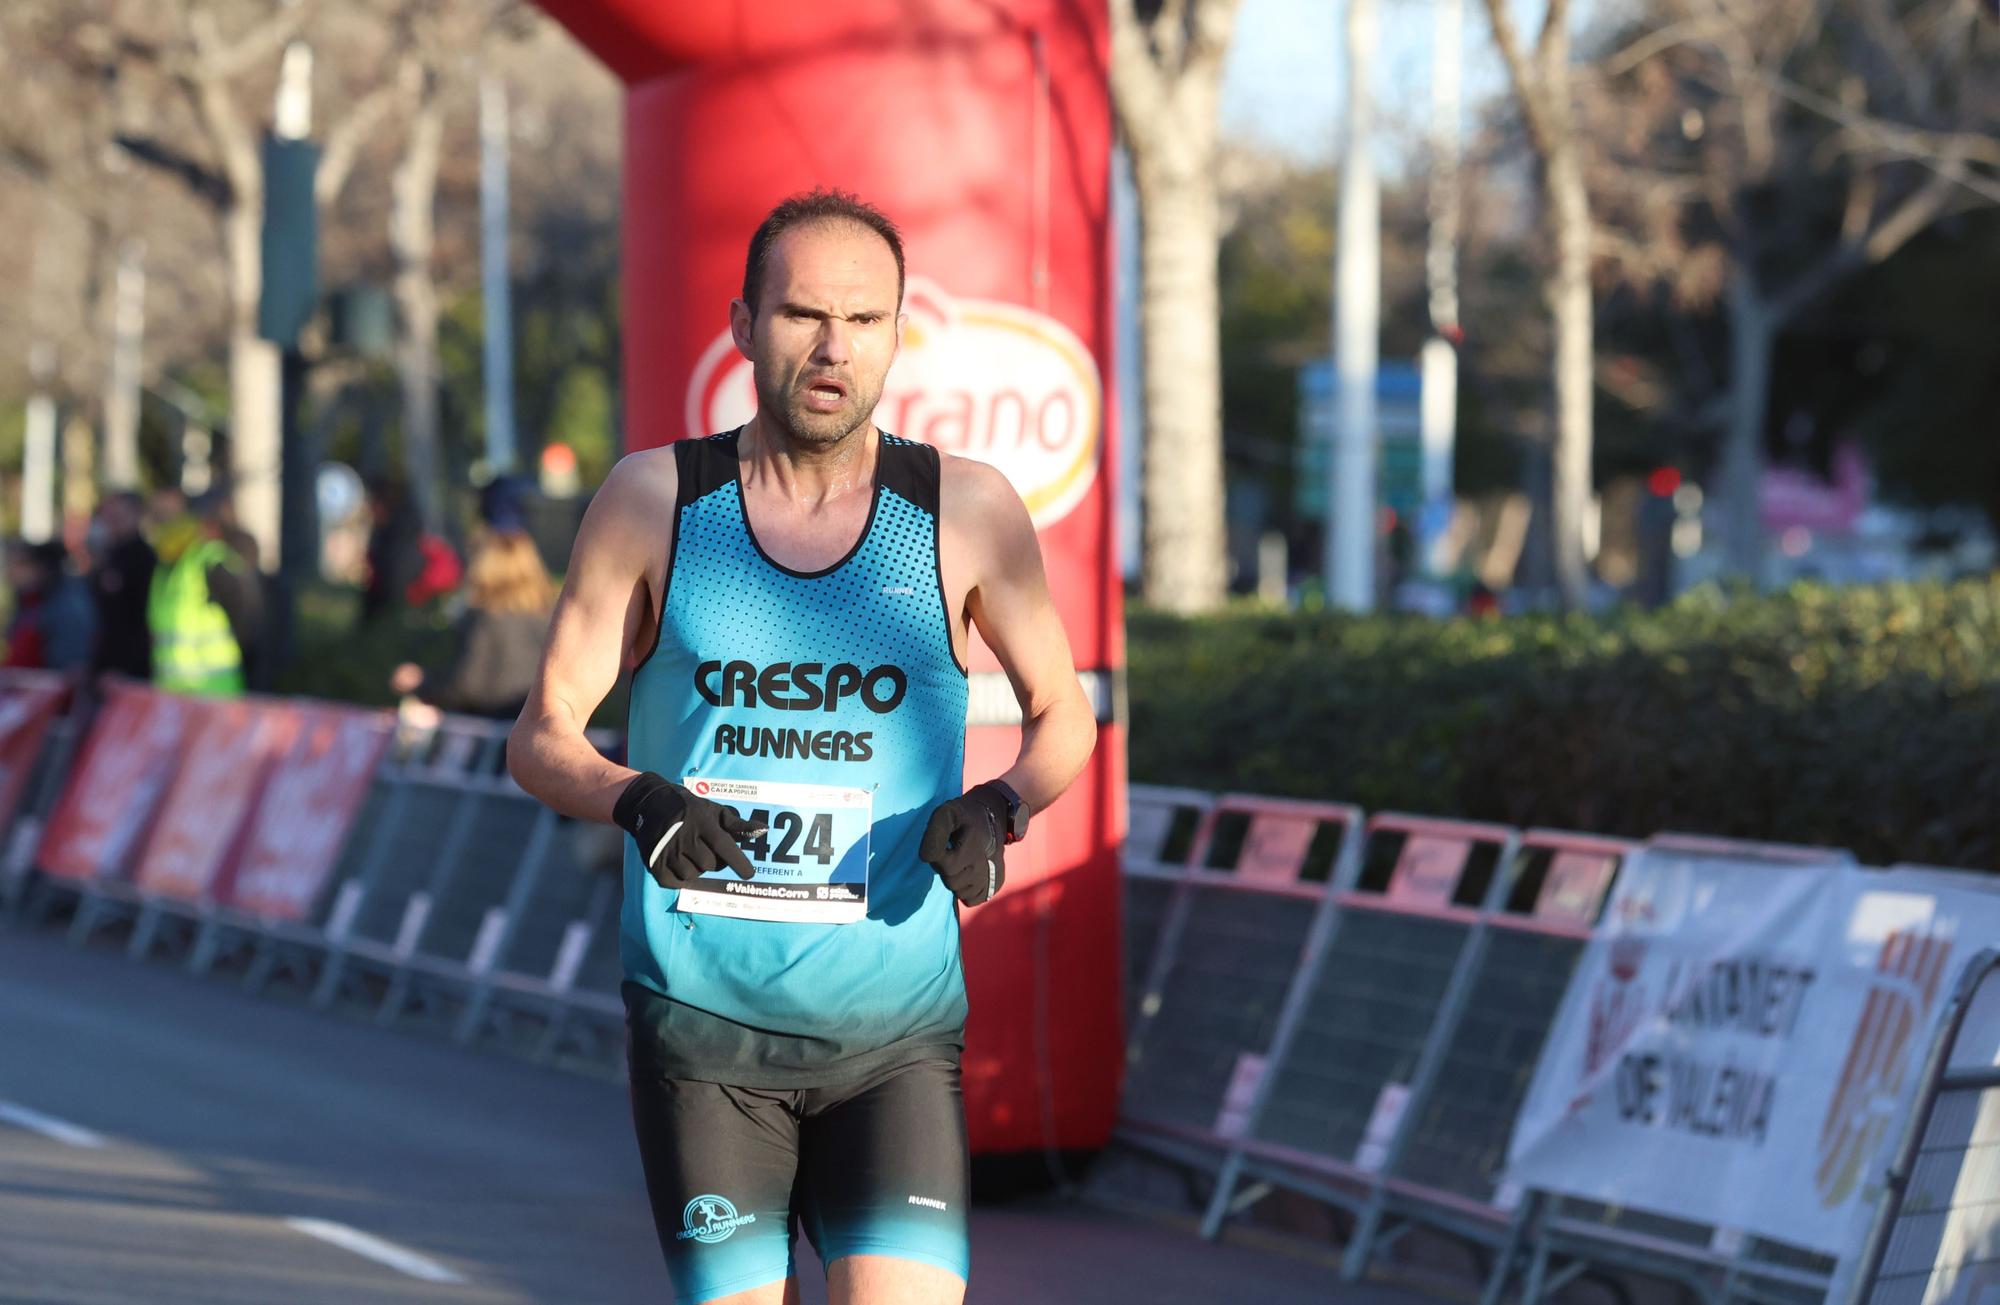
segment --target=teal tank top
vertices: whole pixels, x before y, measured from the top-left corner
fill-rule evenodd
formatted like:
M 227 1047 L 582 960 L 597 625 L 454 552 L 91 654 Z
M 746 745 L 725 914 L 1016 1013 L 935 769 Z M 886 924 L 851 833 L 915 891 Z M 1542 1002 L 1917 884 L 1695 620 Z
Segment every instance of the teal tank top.
M 738 431 L 675 444 L 679 484 L 662 615 L 655 645 L 632 677 L 628 727 L 628 764 L 684 783 L 692 775 L 724 800 L 744 781 L 867 790 L 873 804 L 841 828 L 866 828 L 866 915 L 849 923 L 796 922 L 696 912 L 712 895 L 662 889 L 647 872 L 627 839 L 620 938 L 632 1072 L 777 1089 L 835 1084 L 921 1058 L 961 1054 L 966 1006 L 955 899 L 917 851 L 929 813 L 961 792 L 969 681 L 953 650 L 939 562 L 939 452 L 884 433 L 868 524 L 848 554 L 822 571 L 793 571 L 765 555 L 749 525 L 738 478 Z M 806 818 L 779 816 L 763 852 L 783 850 L 793 863 L 835 859 L 831 834 Z M 862 854 L 857 843 L 835 873 L 857 879 Z M 704 886 L 739 892 L 727 870 Z M 731 800 L 747 816 L 759 804 Z

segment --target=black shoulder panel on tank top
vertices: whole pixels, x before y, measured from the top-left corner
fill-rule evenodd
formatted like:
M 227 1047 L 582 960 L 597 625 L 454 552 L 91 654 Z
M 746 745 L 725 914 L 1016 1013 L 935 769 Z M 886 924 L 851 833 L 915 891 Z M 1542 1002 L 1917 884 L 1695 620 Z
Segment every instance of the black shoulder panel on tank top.
M 674 518 L 669 527 L 668 557 L 663 572 L 658 612 L 654 612 L 655 630 L 651 644 L 634 665 L 634 674 L 648 663 L 658 648 L 664 621 L 665 604 L 679 552 L 679 517 L 683 509 L 725 484 L 733 483 L 736 477 L 736 453 L 739 430 L 697 439 L 684 439 L 671 444 L 675 456 L 678 486 Z
M 677 508 L 685 508 L 725 485 L 736 483 L 740 429 L 702 438 L 681 440 L 674 445 L 677 461 L 678 483 Z
M 935 517 L 939 515 L 941 464 L 940 453 L 933 447 L 884 433 L 878 472 L 880 484 Z

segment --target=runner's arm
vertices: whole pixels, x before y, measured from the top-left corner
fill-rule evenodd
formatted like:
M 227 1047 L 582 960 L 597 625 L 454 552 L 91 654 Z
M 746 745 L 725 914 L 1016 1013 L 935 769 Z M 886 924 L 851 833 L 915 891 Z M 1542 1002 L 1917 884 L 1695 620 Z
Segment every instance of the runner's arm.
M 956 458 L 951 464 L 956 489 L 946 519 L 962 504 L 966 510 L 961 518 L 973 528 L 968 551 L 974 560 L 974 583 L 967 597 L 967 613 L 1008 677 L 1023 713 L 1022 744 L 1014 764 L 998 778 L 1010 786 L 1032 813 L 1052 804 L 1083 769 L 1096 742 L 1096 718 L 1079 681 L 1067 636 L 1050 594 L 1038 540 L 1026 507 L 1003 474 L 984 464 Z
M 665 548 L 677 489 L 672 450 L 653 450 L 623 458 L 593 498 L 579 530 L 534 686 L 508 740 L 509 772 L 523 789 L 565 815 L 610 823 L 617 798 L 638 772 L 605 759 L 584 734 L 589 720 L 614 685 L 629 650 L 638 647 L 642 626 L 649 644 L 656 619 L 647 576 Z

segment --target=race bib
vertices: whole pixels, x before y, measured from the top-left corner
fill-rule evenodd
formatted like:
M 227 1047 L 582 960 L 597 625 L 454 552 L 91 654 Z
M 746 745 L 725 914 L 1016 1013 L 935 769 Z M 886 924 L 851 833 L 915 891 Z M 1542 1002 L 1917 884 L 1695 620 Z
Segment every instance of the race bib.
M 685 912 L 800 923 L 851 923 L 865 917 L 873 797 L 871 790 L 771 781 L 705 779 L 691 774 L 682 781 L 695 795 L 732 807 L 747 819 L 766 828 L 762 838 L 743 847 L 756 873 L 747 881 L 728 868 L 707 874 L 680 891 L 677 908 Z

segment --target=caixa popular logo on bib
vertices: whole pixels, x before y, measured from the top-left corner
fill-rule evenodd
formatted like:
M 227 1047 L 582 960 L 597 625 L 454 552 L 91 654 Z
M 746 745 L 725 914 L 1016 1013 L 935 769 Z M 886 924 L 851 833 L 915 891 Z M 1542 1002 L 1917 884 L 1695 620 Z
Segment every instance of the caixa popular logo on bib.
M 690 1201 L 684 1209 L 684 1226 L 677 1236 L 682 1240 L 692 1240 L 707 1244 L 718 1243 L 730 1237 L 738 1227 L 756 1222 L 756 1214 L 739 1215 L 732 1202 L 722 1196 L 702 1195 Z
M 1083 498 L 1096 476 L 1101 447 L 1102 385 L 1093 355 L 1067 326 L 1049 316 L 1009 302 L 954 298 L 925 278 L 911 277 L 906 288 L 905 309 L 909 316 L 901 353 L 889 373 L 874 419 L 883 430 L 998 466 L 1020 493 L 1039 529 L 1060 520 Z M 703 353 L 691 379 L 685 416 L 688 435 L 698 436 L 735 428 L 757 410 L 752 368 L 724 329 Z

